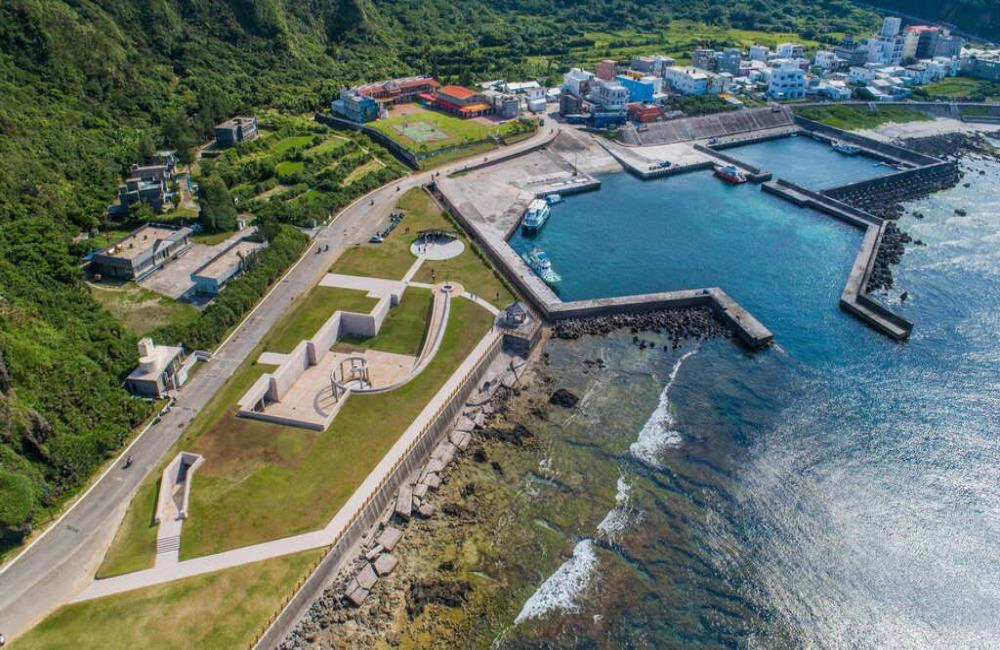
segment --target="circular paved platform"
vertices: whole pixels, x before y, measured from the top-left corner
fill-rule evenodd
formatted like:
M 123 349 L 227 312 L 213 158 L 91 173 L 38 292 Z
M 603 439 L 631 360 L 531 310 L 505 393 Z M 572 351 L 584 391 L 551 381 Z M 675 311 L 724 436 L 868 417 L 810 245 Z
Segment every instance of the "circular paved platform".
M 461 255 L 465 248 L 464 243 L 460 240 L 456 239 L 452 239 L 445 241 L 444 239 L 423 241 L 423 239 L 419 239 L 411 245 L 411 253 L 415 256 L 423 255 L 428 261 L 438 261 L 450 259 Z

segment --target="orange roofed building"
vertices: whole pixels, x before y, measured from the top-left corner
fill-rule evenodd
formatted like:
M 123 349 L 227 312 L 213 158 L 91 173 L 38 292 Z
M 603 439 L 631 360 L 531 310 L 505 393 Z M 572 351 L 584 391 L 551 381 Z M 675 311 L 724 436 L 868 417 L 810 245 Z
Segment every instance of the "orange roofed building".
M 490 114 L 494 111 L 494 106 L 484 94 L 461 86 L 449 85 L 438 88 L 432 92 L 424 92 L 417 95 L 418 101 L 437 109 L 465 118 L 470 118 Z
M 440 87 L 440 83 L 432 77 L 425 75 L 417 76 L 370 83 L 357 86 L 352 89 L 360 94 L 371 98 L 380 104 L 396 104 L 413 102 L 420 93 L 433 92 Z

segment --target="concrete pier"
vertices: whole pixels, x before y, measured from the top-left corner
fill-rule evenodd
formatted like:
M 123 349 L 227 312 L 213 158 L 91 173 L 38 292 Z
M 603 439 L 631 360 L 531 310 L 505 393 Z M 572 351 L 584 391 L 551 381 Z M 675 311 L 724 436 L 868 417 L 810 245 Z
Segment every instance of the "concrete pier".
M 885 230 L 885 224 L 881 219 L 845 204 L 823 194 L 811 191 L 784 180 L 766 183 L 761 187 L 764 191 L 781 197 L 797 205 L 810 208 L 838 219 L 864 231 L 865 235 L 839 301 L 840 307 L 862 320 L 875 329 L 897 340 L 906 340 L 910 335 L 913 325 L 910 321 L 892 312 L 867 296 L 865 288 L 874 265 L 880 242 Z

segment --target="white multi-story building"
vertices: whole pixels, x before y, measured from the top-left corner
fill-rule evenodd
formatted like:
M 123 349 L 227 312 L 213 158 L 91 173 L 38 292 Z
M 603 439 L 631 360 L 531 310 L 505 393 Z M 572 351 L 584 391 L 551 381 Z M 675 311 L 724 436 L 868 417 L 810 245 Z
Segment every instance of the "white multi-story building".
M 819 94 L 836 101 L 844 101 L 850 99 L 853 94 L 853 90 L 844 81 L 828 80 L 823 80 L 818 85 L 816 89 Z
M 582 97 L 589 92 L 592 83 L 594 79 L 594 74 L 579 68 L 573 68 L 564 75 L 563 90 L 579 97 Z
M 806 74 L 796 63 L 785 61 L 772 69 L 768 90 L 768 95 L 774 99 L 783 100 L 798 99 L 805 96 L 806 86 Z
M 907 36 L 900 34 L 901 18 L 889 16 L 884 19 L 881 32 L 874 38 L 869 41 L 868 59 L 870 63 L 885 65 L 898 65 L 903 59 L 903 54 Z
M 805 54 L 805 46 L 801 44 L 788 42 L 780 44 L 777 49 L 776 56 L 783 59 L 804 58 Z
M 753 61 L 761 61 L 766 62 L 771 54 L 770 50 L 764 45 L 750 45 L 749 52 L 749 59 Z
M 593 85 L 590 97 L 591 101 L 598 105 L 601 111 L 606 112 L 624 112 L 627 106 L 629 97 L 629 92 L 621 83 L 614 81 L 599 80 Z
M 841 59 L 832 51 L 824 50 L 818 50 L 815 55 L 813 61 L 815 65 L 826 70 L 832 69 L 836 67 Z
M 686 95 L 705 95 L 708 91 L 708 86 L 709 72 L 698 68 L 673 66 L 665 70 L 664 75 L 664 79 L 667 84 L 676 91 Z
M 862 85 L 866 85 L 877 77 L 876 68 L 855 66 L 850 68 L 848 75 L 848 79 L 851 84 Z

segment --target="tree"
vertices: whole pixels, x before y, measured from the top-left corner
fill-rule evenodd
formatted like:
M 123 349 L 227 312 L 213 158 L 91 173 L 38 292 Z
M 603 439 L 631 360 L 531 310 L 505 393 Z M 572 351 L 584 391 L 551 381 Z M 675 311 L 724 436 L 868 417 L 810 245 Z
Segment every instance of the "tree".
M 139 141 L 138 146 L 138 158 L 145 163 L 152 161 L 156 153 L 156 147 L 152 138 L 148 135 L 144 135 Z
M 237 210 L 228 189 L 222 180 L 216 177 L 209 177 L 201 180 L 200 189 L 201 206 L 199 216 L 199 222 L 204 229 L 209 232 L 221 232 L 235 229 L 236 224 Z

